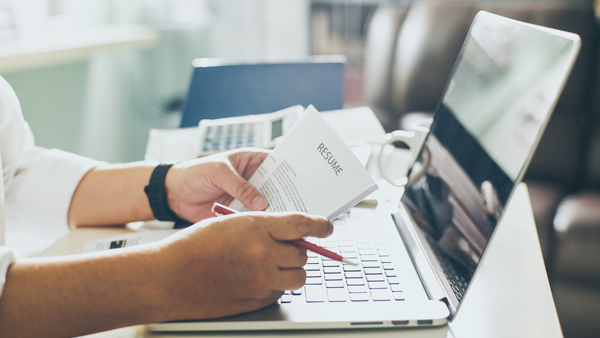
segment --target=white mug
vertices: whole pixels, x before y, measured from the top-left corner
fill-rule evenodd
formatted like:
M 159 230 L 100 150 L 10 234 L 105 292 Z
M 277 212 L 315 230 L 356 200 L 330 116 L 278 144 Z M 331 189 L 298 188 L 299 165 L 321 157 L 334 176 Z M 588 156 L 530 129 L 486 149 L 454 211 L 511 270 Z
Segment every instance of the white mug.
M 383 159 L 384 147 L 389 144 L 399 141 L 404 143 L 410 148 L 410 166 L 415 161 L 430 129 L 433 119 L 431 118 L 416 120 L 411 125 L 411 131 L 399 130 L 386 134 L 378 159 L 378 167 L 381 176 L 392 185 L 401 187 L 408 186 L 412 183 L 405 177 L 399 179 L 391 177 L 384 169 Z M 410 181 L 415 181 L 423 175 L 428 166 L 430 159 L 428 149 L 425 149 L 425 153 L 424 155 L 425 161 L 422 171 L 411 177 Z

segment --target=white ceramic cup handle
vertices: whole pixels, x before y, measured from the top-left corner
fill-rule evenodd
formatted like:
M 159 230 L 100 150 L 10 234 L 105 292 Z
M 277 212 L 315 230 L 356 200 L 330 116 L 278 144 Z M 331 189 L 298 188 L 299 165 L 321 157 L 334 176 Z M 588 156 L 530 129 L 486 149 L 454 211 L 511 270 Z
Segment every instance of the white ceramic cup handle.
M 415 139 L 415 132 L 411 131 L 397 130 L 392 132 L 385 135 L 385 140 L 382 144 L 381 150 L 378 157 L 378 167 L 380 175 L 387 181 L 394 186 L 400 187 L 404 187 L 407 183 L 406 178 L 401 182 L 399 183 L 393 178 L 388 175 L 384 169 L 383 162 L 383 154 L 385 146 L 394 142 L 400 141 L 406 144 L 410 147 L 412 146 L 411 144 Z
M 415 136 L 416 136 L 415 132 L 401 130 L 397 130 L 387 134 L 386 133 L 385 140 L 382 144 L 381 150 L 378 157 L 378 168 L 381 176 L 392 185 L 398 187 L 407 187 L 412 185 L 424 175 L 431 161 L 431 155 L 427 146 L 425 144 L 423 152 L 424 162 L 422 168 L 419 172 L 412 176 L 410 181 L 406 176 L 399 180 L 389 176 L 384 169 L 383 162 L 383 154 L 385 146 L 394 142 L 400 141 L 406 144 L 410 147 L 413 147 L 412 143 L 416 140 Z

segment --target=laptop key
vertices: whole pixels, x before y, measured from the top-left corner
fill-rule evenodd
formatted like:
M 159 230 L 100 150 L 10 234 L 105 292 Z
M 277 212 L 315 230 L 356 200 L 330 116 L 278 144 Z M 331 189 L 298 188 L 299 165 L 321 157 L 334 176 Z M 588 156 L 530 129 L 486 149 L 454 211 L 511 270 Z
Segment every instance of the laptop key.
M 402 292 L 393 292 L 393 296 L 395 300 L 400 301 L 404 301 L 405 299 L 404 293 Z
M 307 278 L 308 277 L 321 277 L 321 273 L 322 272 L 313 270 L 310 270 L 306 271 Z
M 374 255 L 361 255 L 360 258 L 362 262 L 368 262 L 377 261 L 379 260 L 378 256 Z
M 393 296 L 391 291 L 387 289 L 372 289 L 371 291 L 371 295 L 374 301 L 389 301 L 391 300 Z
M 306 302 L 324 302 L 325 300 L 323 289 L 320 285 L 305 285 L 305 290 Z
M 370 289 L 387 289 L 388 286 L 386 282 L 369 282 L 368 285 Z
M 364 271 L 366 275 L 378 275 L 383 273 L 382 269 L 378 267 L 376 268 L 365 268 Z
M 378 253 L 377 250 L 376 250 L 372 248 L 359 248 L 359 252 L 361 256 L 364 255 L 376 255 Z
M 388 255 L 388 257 L 380 257 L 380 261 L 383 263 L 391 263 L 391 259 Z
M 365 293 L 369 291 L 369 290 L 366 286 L 362 285 L 364 286 L 349 286 L 348 288 L 348 292 L 351 293 Z
M 361 266 L 348 265 L 344 265 L 343 268 L 344 271 L 347 272 L 355 272 L 363 270 L 359 267 Z
M 321 266 L 318 264 L 308 264 L 304 266 L 304 269 L 307 271 L 321 271 Z
M 368 293 L 352 293 L 348 296 L 350 296 L 350 300 L 353 302 L 363 301 L 367 301 L 371 298 L 370 297 Z
M 292 289 L 291 294 L 294 295 L 301 295 L 303 291 L 303 288 L 299 288 L 301 289 L 293 290 Z
M 280 297 L 281 304 L 282 303 L 291 303 L 292 301 L 292 296 L 290 295 L 285 294 Z
M 366 278 L 368 282 L 383 282 L 385 281 L 385 277 L 382 275 L 366 275 Z
M 326 287 L 329 288 L 343 288 L 344 286 L 344 282 L 340 280 L 341 281 L 326 281 Z
M 381 264 L 377 261 L 366 261 L 368 262 L 363 262 L 362 264 L 364 268 L 377 268 L 381 267 Z
M 327 289 L 327 293 L 328 299 L 331 302 L 343 302 L 347 301 L 348 297 L 346 290 L 342 289 Z
M 354 286 L 365 285 L 365 282 L 363 278 L 354 278 L 350 279 L 346 279 L 346 284 L 349 286 Z
M 386 263 L 387 264 L 383 264 L 384 271 L 385 270 L 393 270 L 394 268 L 392 264 Z
M 399 284 L 398 286 L 397 284 L 395 285 L 390 285 L 391 290 L 394 292 L 401 292 L 402 290 L 402 289 Z
M 389 256 L 389 252 L 388 254 L 387 250 L 379 250 L 378 253 L 379 256 L 382 257 L 387 257 Z
M 399 278 L 397 277 L 389 277 L 388 280 L 389 284 L 399 284 Z
M 341 273 L 333 273 L 331 274 L 325 274 L 325 276 L 324 276 L 326 281 L 343 280 Z
M 325 260 L 322 262 L 323 266 L 324 267 L 339 267 L 340 265 L 340 263 L 336 261 L 329 260 Z
M 345 272 L 345 277 L 348 278 L 361 278 L 363 277 L 362 272 L 358 271 L 355 271 L 351 272 Z
M 396 270 L 385 270 L 385 275 L 388 277 L 396 277 L 397 275 L 395 271 Z
M 321 285 L 322 283 L 322 279 L 319 277 L 307 277 L 306 280 L 305 284 L 308 285 Z
M 309 257 L 307 261 L 307 264 L 318 264 L 320 260 L 319 257 Z
M 324 271 L 325 274 L 336 273 L 341 273 L 341 267 L 324 267 L 323 271 Z

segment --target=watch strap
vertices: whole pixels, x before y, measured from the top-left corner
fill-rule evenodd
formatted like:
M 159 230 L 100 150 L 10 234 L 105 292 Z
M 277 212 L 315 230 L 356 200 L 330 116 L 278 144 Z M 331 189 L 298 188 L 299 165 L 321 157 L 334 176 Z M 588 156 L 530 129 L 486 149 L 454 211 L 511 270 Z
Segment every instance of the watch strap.
M 167 173 L 174 164 L 160 164 L 156 166 L 151 175 L 149 183 L 144 189 L 145 192 L 148 198 L 149 204 L 155 218 L 160 221 L 175 221 L 175 228 L 182 228 L 191 225 L 192 223 L 178 217 L 170 208 L 168 204 L 168 198 L 165 184 L 165 180 Z

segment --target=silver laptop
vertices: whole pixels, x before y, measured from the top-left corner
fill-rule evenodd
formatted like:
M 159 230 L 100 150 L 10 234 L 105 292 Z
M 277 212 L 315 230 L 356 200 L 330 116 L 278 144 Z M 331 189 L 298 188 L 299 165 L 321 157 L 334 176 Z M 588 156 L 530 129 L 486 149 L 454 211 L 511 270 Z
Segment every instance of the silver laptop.
M 480 261 L 516 185 L 521 179 L 536 147 L 580 48 L 580 40 L 577 35 L 519 22 L 481 11 L 475 18 L 436 112 L 429 136 L 409 172 L 409 183 L 394 215 L 375 209 L 357 207 L 334 222 L 335 230 L 331 238 L 321 239 L 317 243 L 361 263 L 358 267 L 343 264 L 315 255 L 309 255 L 306 285 L 298 290 L 286 291 L 276 304 L 254 312 L 216 320 L 167 322 L 149 325 L 149 329 L 155 331 L 263 330 L 403 327 L 443 325 L 457 313 L 475 275 Z

